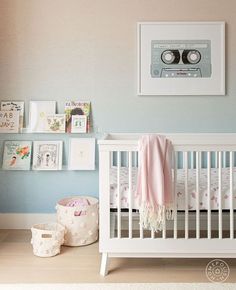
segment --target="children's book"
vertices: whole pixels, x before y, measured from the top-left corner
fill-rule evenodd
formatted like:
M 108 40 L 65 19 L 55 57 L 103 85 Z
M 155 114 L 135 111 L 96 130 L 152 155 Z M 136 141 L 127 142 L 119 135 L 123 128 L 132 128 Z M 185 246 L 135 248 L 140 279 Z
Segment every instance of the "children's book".
M 68 169 L 71 170 L 95 170 L 95 138 L 71 138 L 69 141 L 69 150 L 68 165 Z
M 0 133 L 19 133 L 19 111 L 0 111 Z
M 72 133 L 86 133 L 87 131 L 87 116 L 85 115 L 72 115 L 71 132 Z
M 65 133 L 65 114 L 56 114 L 52 115 L 47 115 L 46 118 L 46 127 L 45 132 L 52 133 Z
M 2 101 L 1 104 L 1 110 L 4 111 L 19 111 L 19 131 L 22 132 L 24 119 L 24 102 L 22 101 Z
M 86 132 L 88 133 L 90 129 L 90 110 L 91 110 L 90 106 L 90 102 L 82 101 L 67 101 L 65 105 L 66 123 L 66 131 L 67 133 L 71 133 L 72 131 L 72 116 L 75 115 L 84 115 L 87 117 Z
M 31 132 L 45 132 L 47 127 L 47 122 L 46 117 L 47 115 L 51 115 L 56 113 L 56 101 L 30 101 L 29 112 L 29 128 Z
M 2 169 L 7 170 L 30 170 L 31 154 L 32 142 L 30 141 L 5 141 L 4 146 L 3 160 Z
M 62 152 L 63 142 L 61 141 L 34 141 L 33 146 L 33 170 L 61 170 L 62 168 Z

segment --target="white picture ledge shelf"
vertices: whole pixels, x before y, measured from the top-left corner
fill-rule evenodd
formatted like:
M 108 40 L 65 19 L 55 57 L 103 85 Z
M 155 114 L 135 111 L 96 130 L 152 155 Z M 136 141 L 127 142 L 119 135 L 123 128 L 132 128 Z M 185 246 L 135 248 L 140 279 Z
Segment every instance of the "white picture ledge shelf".
M 63 169 L 51 170 L 45 170 L 47 169 L 41 170 L 37 170 L 32 168 L 32 165 L 31 168 L 28 170 L 20 170 L 14 169 L 8 170 L 1 168 L 0 167 L 0 171 L 9 172 L 27 172 L 31 171 L 36 173 L 39 172 L 56 172 L 71 171 L 71 172 L 76 171 L 91 171 L 91 168 L 90 170 L 80 169 L 70 169 L 67 165 L 63 165 L 62 168 Z

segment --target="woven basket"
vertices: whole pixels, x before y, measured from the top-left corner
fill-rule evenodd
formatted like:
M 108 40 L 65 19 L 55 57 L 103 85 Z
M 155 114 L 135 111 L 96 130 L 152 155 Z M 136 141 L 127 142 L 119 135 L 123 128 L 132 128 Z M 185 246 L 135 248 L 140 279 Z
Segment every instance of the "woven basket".
M 65 227 L 57 223 L 46 223 L 42 224 L 39 224 L 35 225 L 31 228 L 32 236 L 31 243 L 33 246 L 33 251 L 34 255 L 41 257 L 49 257 L 54 256 L 60 253 L 60 248 L 63 243 L 64 243 Z
M 66 198 L 59 201 L 56 207 L 57 213 L 57 222 L 65 226 L 66 230 L 64 245 L 69 246 L 82 246 L 90 244 L 94 242 L 98 239 L 98 199 L 88 196 L 73 196 L 75 197 Z M 67 204 L 79 199 L 86 199 L 89 203 L 88 205 L 78 206 L 67 206 Z

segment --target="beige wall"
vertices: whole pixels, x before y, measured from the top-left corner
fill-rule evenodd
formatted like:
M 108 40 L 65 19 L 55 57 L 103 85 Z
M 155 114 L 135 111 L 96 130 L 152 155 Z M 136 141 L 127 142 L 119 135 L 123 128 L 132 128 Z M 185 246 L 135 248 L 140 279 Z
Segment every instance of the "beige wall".
M 70 98 L 82 98 L 91 97 L 95 122 L 103 130 L 149 130 L 176 131 L 180 125 L 179 130 L 192 131 L 201 130 L 214 130 L 214 124 L 211 120 L 216 120 L 221 112 L 222 106 L 229 114 L 232 122 L 232 105 L 236 105 L 235 97 L 236 91 L 235 78 L 236 56 L 235 52 L 236 40 L 236 0 L 230 0 L 127 0 L 0 0 L 0 98 L 12 97 L 18 99 L 55 99 L 59 101 L 59 110 L 63 110 L 64 100 Z M 142 98 L 136 96 L 136 21 L 214 21 L 222 20 L 227 22 L 227 87 L 228 97 L 219 98 L 179 97 L 164 97 Z M 206 122 L 198 129 L 194 121 L 189 119 L 192 115 L 191 111 L 193 106 L 202 111 L 194 116 Z M 164 116 L 175 113 L 177 119 L 172 122 Z M 140 124 L 138 117 L 141 113 L 145 116 L 144 123 Z M 216 114 L 211 114 L 212 102 L 216 105 Z M 109 113 L 106 109 L 108 101 L 112 106 Z M 157 122 L 165 125 L 149 125 Z M 130 119 L 129 128 L 125 122 Z M 226 123 L 221 130 L 227 130 Z M 230 131 L 234 128 L 230 124 Z M 182 115 L 180 120 L 178 112 Z M 191 123 L 186 125 L 187 120 Z

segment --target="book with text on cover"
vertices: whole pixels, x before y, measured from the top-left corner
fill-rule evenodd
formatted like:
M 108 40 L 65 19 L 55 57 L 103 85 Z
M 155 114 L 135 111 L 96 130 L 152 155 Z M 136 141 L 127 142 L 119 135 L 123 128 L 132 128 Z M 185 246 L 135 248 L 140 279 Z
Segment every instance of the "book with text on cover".
M 19 131 L 21 132 L 23 128 L 24 116 L 24 102 L 22 101 L 1 101 L 1 110 L 4 111 L 19 111 Z
M 4 146 L 3 160 L 2 169 L 7 170 L 30 170 L 31 154 L 32 142 L 30 141 L 5 141 Z
M 18 111 L 0 111 L 0 133 L 19 133 L 19 116 L 20 112 Z
M 86 133 L 89 133 L 90 129 L 90 116 L 91 106 L 90 102 L 86 101 L 67 101 L 65 105 L 66 123 L 66 132 L 68 133 L 72 133 L 72 116 L 77 115 L 84 115 L 87 117 L 86 120 Z

